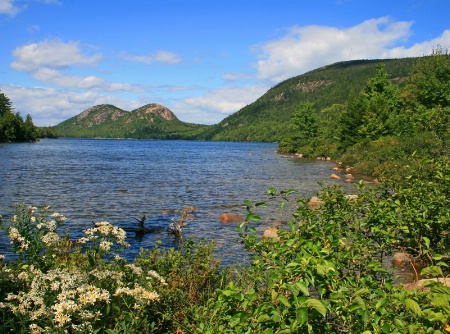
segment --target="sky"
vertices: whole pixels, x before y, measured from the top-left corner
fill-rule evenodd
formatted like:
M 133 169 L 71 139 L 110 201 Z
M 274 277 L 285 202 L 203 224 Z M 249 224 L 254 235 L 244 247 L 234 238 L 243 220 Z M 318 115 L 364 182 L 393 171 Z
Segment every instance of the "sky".
M 180 120 L 192 123 L 215 124 L 261 97 L 266 91 L 281 81 L 336 62 L 357 59 L 378 59 L 422 56 L 431 54 L 433 49 L 439 46 L 445 51 L 450 47 L 450 0 L 176 0 L 0 0 L 0 89 L 11 101 L 15 110 L 23 116 L 30 114 L 35 124 L 41 126 L 55 125 L 95 105 L 111 104 L 129 112 L 151 102 L 161 104 L 171 109 Z

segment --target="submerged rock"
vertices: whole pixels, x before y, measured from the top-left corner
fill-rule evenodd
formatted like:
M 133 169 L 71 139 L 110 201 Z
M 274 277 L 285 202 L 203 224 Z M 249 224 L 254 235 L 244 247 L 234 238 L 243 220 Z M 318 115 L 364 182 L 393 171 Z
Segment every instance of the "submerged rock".
M 219 221 L 223 223 L 244 222 L 242 221 L 246 220 L 242 217 L 238 215 L 230 213 L 224 213 L 219 216 Z

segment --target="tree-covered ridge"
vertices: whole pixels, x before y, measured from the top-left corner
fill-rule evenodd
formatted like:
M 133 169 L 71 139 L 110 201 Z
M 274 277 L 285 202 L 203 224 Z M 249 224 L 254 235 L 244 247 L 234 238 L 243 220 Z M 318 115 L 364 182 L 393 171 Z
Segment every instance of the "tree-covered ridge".
M 205 135 L 206 139 L 219 140 L 280 142 L 285 138 L 295 134 L 295 130 L 291 126 L 293 117 L 300 104 L 307 102 L 313 103 L 317 110 L 324 110 L 328 108 L 335 110 L 334 104 L 345 104 L 351 94 L 358 92 L 363 88 L 367 80 L 375 74 L 377 66 L 383 63 L 391 81 L 398 85 L 402 85 L 418 58 L 407 58 L 403 59 L 365 60 L 345 61 L 326 66 L 292 78 L 284 81 L 273 87 L 259 99 L 226 118 L 218 124 L 209 129 Z M 326 113 L 325 118 L 330 116 Z
M 181 121 L 167 108 L 159 104 L 149 104 L 129 112 L 111 105 L 100 105 L 92 107 L 84 111 L 80 114 L 57 125 L 55 129 L 61 137 L 93 138 L 126 138 L 149 139 L 196 139 L 199 132 L 207 126 L 187 123 Z

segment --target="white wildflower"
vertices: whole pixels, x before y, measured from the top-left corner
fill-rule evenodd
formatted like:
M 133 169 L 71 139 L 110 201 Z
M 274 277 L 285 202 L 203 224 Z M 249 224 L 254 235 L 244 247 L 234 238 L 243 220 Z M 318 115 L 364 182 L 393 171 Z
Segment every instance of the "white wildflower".
M 41 241 L 48 245 L 55 244 L 59 241 L 59 236 L 54 232 L 49 232 L 47 233 L 41 237 Z
M 152 291 L 149 291 L 138 285 L 133 289 L 131 289 L 127 287 L 121 287 L 116 289 L 115 296 L 124 295 L 130 296 L 134 297 L 137 301 L 159 301 L 159 296 L 156 292 Z
M 30 324 L 29 329 L 30 329 L 30 333 L 33 334 L 40 334 L 44 332 L 44 331 L 41 327 L 36 324 Z
M 27 250 L 30 244 L 30 242 L 25 240 L 24 239 L 22 243 L 21 241 L 20 248 L 22 251 Z
M 21 236 L 17 228 L 13 227 L 10 227 L 9 231 L 8 236 L 11 241 L 14 241 L 20 238 Z
M 46 228 L 50 231 L 55 231 L 57 226 L 57 225 L 55 220 L 50 220 L 46 222 Z
M 66 220 L 66 216 L 65 218 L 62 214 L 58 213 L 54 212 L 56 213 L 54 213 L 50 216 L 61 222 L 65 220 Z
M 110 250 L 112 245 L 113 245 L 113 243 L 109 241 L 103 240 L 100 243 L 99 248 L 101 248 L 99 249 L 106 252 Z
M 167 285 L 167 284 L 164 278 L 162 277 L 156 272 L 152 270 L 150 270 L 149 272 L 148 270 L 148 275 L 151 276 L 151 277 L 147 277 L 147 279 L 152 279 L 150 278 L 152 277 L 155 278 L 160 281 L 163 285 Z
M 17 276 L 18 279 L 20 280 L 27 281 L 28 277 L 28 276 L 27 272 L 20 272 Z
M 127 264 L 126 267 L 130 269 L 134 274 L 139 276 L 143 274 L 143 272 L 142 268 L 133 264 Z

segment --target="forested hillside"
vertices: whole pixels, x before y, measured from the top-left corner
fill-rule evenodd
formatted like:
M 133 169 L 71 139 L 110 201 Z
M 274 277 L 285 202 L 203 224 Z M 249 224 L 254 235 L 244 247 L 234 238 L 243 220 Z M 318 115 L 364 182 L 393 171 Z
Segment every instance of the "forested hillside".
M 279 146 L 279 152 L 299 153 L 313 157 L 328 156 L 343 160 L 345 164 L 355 167 L 360 173 L 377 175 L 386 170 L 392 171 L 407 163 L 407 159 L 413 155 L 423 158 L 431 158 L 448 154 L 450 119 L 450 55 L 437 48 L 432 55 L 416 59 L 407 77 L 393 76 L 389 71 L 395 70 L 384 64 L 378 64 L 376 74 L 368 79 L 361 90 L 350 94 L 344 103 L 324 107 L 319 103 L 304 102 L 297 105 L 290 123 L 292 133 L 281 140 Z
M 223 121 L 209 129 L 204 138 L 214 140 L 253 141 L 279 142 L 286 137 L 295 133 L 295 129 L 291 126 L 294 115 L 301 103 L 312 102 L 317 110 L 321 110 L 332 107 L 331 112 L 323 115 L 325 118 L 330 117 L 334 118 L 332 112 L 335 108 L 335 104 L 344 104 L 351 94 L 357 93 L 363 88 L 366 81 L 375 75 L 377 66 L 383 63 L 391 81 L 399 85 L 403 84 L 411 68 L 416 62 L 418 58 L 407 58 L 405 59 L 368 60 L 361 60 L 342 62 L 323 67 L 287 80 L 275 86 L 256 101 L 224 119 Z

